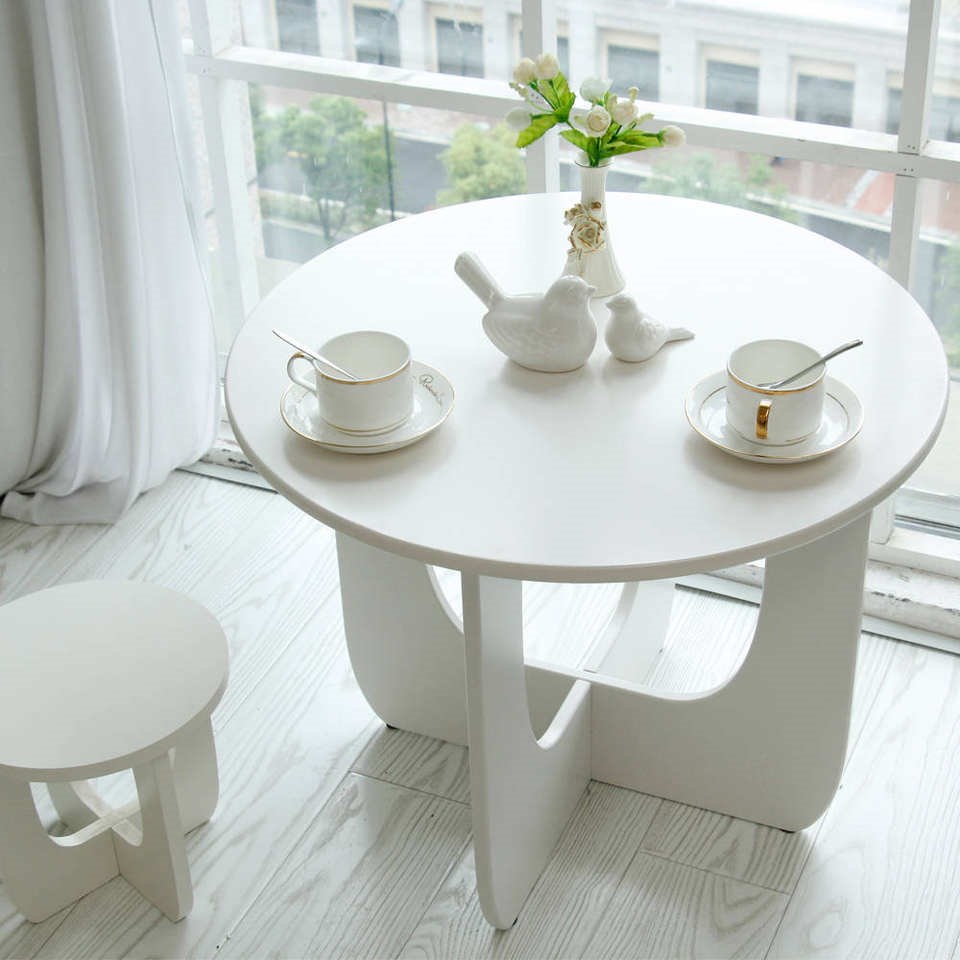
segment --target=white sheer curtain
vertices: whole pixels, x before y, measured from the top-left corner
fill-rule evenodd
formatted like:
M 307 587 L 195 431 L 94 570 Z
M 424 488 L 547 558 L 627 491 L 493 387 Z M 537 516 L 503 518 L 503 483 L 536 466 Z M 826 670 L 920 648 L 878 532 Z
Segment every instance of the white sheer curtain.
M 164 0 L 15 0 L 21 4 L 33 62 L 42 218 L 44 302 L 35 317 L 3 317 L 4 324 L 33 323 L 42 325 L 41 370 L 34 432 L 27 465 L 1 503 L 4 515 L 38 523 L 112 521 L 143 491 L 161 482 L 172 469 L 197 459 L 214 440 L 218 406 L 214 336 L 196 235 L 196 192 L 188 164 L 189 122 L 175 3 Z

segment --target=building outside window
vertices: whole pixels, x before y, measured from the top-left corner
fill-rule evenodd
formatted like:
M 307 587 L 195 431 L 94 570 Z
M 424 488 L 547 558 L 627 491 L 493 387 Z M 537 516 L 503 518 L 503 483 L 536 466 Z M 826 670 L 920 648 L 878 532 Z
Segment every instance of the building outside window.
M 704 104 L 707 108 L 753 115 L 757 115 L 759 98 L 759 67 L 756 62 L 756 55 L 748 51 L 714 49 L 708 48 L 705 52 L 705 75 Z
M 386 9 L 365 6 L 354 5 L 353 9 L 355 50 L 357 62 L 375 63 L 399 67 L 401 62 L 398 24 L 396 14 Z
M 612 82 L 611 90 L 619 94 L 625 94 L 630 87 L 635 86 L 639 89 L 639 99 L 655 101 L 659 99 L 660 86 L 659 81 L 660 57 L 657 49 L 628 46 L 617 43 L 610 43 L 607 47 L 607 74 Z
M 278 44 L 279 48 L 286 51 L 306 54 L 319 55 L 320 51 L 316 0 L 276 0 Z
M 824 63 L 807 63 L 795 65 L 795 120 L 847 127 L 852 126 L 854 91 L 853 66 Z
M 435 26 L 438 72 L 471 77 L 484 77 L 483 56 L 483 28 L 481 24 L 443 18 L 436 18 Z

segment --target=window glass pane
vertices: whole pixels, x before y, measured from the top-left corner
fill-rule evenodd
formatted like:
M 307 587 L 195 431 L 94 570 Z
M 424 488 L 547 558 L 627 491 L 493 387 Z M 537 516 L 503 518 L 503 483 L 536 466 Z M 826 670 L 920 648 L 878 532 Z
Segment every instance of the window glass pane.
M 797 76 L 797 89 L 795 118 L 799 120 L 841 126 L 850 126 L 852 122 L 853 100 L 853 82 L 803 74 Z
M 293 52 L 318 55 L 320 51 L 316 0 L 277 0 L 276 7 L 279 49 Z
M 885 269 L 889 252 L 890 210 L 894 180 L 893 175 L 872 171 L 721 150 L 687 149 L 678 151 L 652 150 L 618 157 L 606 180 L 610 191 L 637 191 L 692 197 L 754 210 L 803 226 L 849 247 Z M 562 152 L 561 183 L 563 189 L 578 190 L 579 180 L 572 150 Z
M 245 176 L 250 185 L 251 234 L 261 295 L 265 295 L 294 268 L 333 245 L 390 220 L 451 203 L 524 192 L 527 180 L 522 155 L 513 145 L 516 135 L 496 118 L 338 97 L 319 97 L 306 91 L 236 84 L 234 88 L 242 101 L 240 138 L 245 145 Z M 195 76 L 188 78 L 213 275 L 213 293 L 218 319 L 218 342 L 221 352 L 228 350 L 234 333 L 223 314 L 221 289 L 232 279 L 221 276 L 216 213 L 210 181 L 210 168 L 203 140 L 199 93 Z
M 620 91 L 635 81 L 646 99 L 698 107 L 730 102 L 724 109 L 770 117 L 795 118 L 799 104 L 806 118 L 882 132 L 887 129 L 889 77 L 903 73 L 908 7 L 906 0 L 834 0 L 812 3 L 759 0 L 704 0 L 696 3 L 638 0 L 612 6 L 610 0 L 564 1 L 558 6 L 558 22 L 565 23 L 571 40 L 570 69 L 575 90 L 589 74 L 611 77 Z M 639 68 L 629 64 L 623 70 L 617 63 L 620 50 L 655 50 L 658 67 L 642 79 Z M 737 74 L 738 91 L 718 92 L 711 61 L 756 70 L 756 81 L 748 69 L 730 69 L 724 86 L 733 86 Z M 798 96 L 798 62 L 824 65 L 824 69 L 801 70 L 808 78 Z M 750 52 L 750 58 L 716 56 L 717 48 Z M 842 65 L 848 75 L 838 76 L 834 68 Z
M 921 499 L 921 511 L 914 502 L 904 513 L 960 526 L 960 459 L 960 190 L 956 184 L 929 181 L 922 184 L 922 203 L 921 226 L 912 292 L 931 317 L 943 341 L 951 371 L 951 393 L 946 421 L 934 450 L 908 482 L 907 487 L 931 495 Z M 924 499 L 929 512 L 923 516 Z
M 398 24 L 395 14 L 384 9 L 354 5 L 353 9 L 354 23 L 354 39 L 357 61 L 396 66 L 401 66 Z
M 659 76 L 660 62 L 658 50 L 640 49 L 611 43 L 607 48 L 607 74 L 612 82 L 611 89 L 619 94 L 624 94 L 632 86 L 639 88 L 639 98 L 646 100 L 659 100 Z
M 708 60 L 706 66 L 706 91 L 705 106 L 715 109 L 750 114 L 757 114 L 759 85 L 759 68 L 713 60 Z
M 931 100 L 928 119 L 928 136 L 932 139 L 960 142 L 960 7 L 954 2 L 943 2 L 940 6 L 940 20 L 936 48 Z M 891 78 L 892 85 L 902 87 L 902 75 Z

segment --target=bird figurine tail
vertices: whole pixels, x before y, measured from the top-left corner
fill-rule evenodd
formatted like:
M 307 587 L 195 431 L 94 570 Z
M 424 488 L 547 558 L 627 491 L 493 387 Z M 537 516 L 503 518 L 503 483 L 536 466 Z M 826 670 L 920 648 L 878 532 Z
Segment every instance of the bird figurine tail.
M 504 293 L 493 277 L 480 261 L 476 255 L 470 252 L 462 252 L 456 259 L 454 266 L 455 271 L 466 284 L 485 305 L 489 308 L 504 298 Z
M 673 327 L 667 329 L 664 342 L 669 342 L 685 340 L 694 338 L 694 333 L 688 329 L 683 327 Z

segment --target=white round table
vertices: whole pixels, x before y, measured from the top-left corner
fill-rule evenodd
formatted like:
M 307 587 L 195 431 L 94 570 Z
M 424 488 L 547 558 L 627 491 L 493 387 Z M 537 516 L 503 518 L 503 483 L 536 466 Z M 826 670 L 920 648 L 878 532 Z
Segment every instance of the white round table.
M 819 817 L 835 790 L 844 751 L 859 625 L 869 512 L 906 480 L 931 448 L 943 419 L 947 394 L 947 365 L 936 331 L 915 301 L 879 268 L 829 240 L 779 220 L 705 202 L 618 193 L 608 199 L 613 242 L 631 294 L 642 308 L 665 323 L 694 329 L 695 340 L 668 345 L 645 364 L 625 364 L 610 357 L 601 338 L 586 367 L 568 374 L 540 374 L 511 364 L 487 341 L 479 324 L 484 308 L 452 272 L 457 253 L 473 249 L 509 293 L 545 289 L 559 273 L 566 247 L 562 214 L 572 195 L 516 196 L 443 209 L 387 225 L 334 248 L 297 270 L 265 299 L 238 335 L 227 367 L 227 403 L 237 438 L 254 464 L 287 498 L 338 531 L 345 624 L 354 672 L 375 710 L 391 724 L 470 745 L 478 884 L 485 914 L 497 927 L 511 924 L 589 776 L 792 830 Z M 740 671 L 722 688 L 694 698 L 658 698 L 630 679 L 523 662 L 519 581 L 625 582 L 624 598 L 609 631 L 609 643 L 655 649 L 669 615 L 669 586 L 637 583 L 707 571 L 761 557 L 769 558 L 757 637 Z M 346 329 L 377 328 L 395 332 L 410 342 L 414 356 L 444 372 L 456 388 L 456 407 L 446 424 L 419 444 L 381 456 L 359 457 L 324 451 L 287 431 L 278 414 L 289 348 L 269 333 L 274 325 L 315 346 Z M 866 412 L 863 430 L 847 447 L 814 462 L 777 466 L 740 461 L 707 444 L 685 422 L 683 398 L 697 381 L 722 368 L 733 347 L 752 339 L 784 336 L 824 349 L 859 336 L 866 345 L 832 363 L 829 372 L 855 390 Z M 463 571 L 464 626 L 445 608 L 426 563 Z

